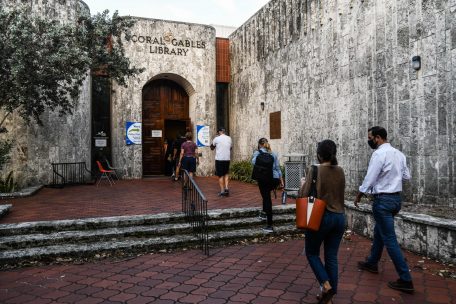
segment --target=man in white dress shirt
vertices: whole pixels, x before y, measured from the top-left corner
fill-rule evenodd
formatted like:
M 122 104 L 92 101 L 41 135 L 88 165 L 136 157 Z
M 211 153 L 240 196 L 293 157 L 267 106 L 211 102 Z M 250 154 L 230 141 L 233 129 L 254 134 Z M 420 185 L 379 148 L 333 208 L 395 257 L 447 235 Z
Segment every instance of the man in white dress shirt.
M 357 207 L 362 195 L 369 194 L 373 196 L 373 203 L 372 210 L 375 221 L 374 236 L 370 254 L 366 261 L 362 261 L 358 262 L 358 268 L 374 273 L 378 273 L 378 263 L 381 257 L 383 249 L 385 246 L 399 276 L 399 280 L 387 283 L 389 287 L 398 290 L 409 293 L 413 293 L 414 289 L 409 269 L 398 243 L 394 228 L 394 216 L 401 210 L 401 202 L 402 180 L 410 180 L 410 173 L 406 163 L 406 159 L 403 153 L 391 146 L 387 139 L 387 131 L 381 127 L 377 126 L 368 129 L 368 143 L 371 148 L 376 150 L 371 157 L 366 175 L 362 184 L 359 188 L 359 192 L 354 202 Z

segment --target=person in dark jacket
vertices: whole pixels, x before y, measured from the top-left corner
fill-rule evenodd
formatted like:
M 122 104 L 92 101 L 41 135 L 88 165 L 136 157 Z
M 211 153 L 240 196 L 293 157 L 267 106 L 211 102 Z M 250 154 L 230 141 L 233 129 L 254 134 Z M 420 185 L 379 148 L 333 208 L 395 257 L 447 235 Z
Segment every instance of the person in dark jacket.
M 267 222 L 267 226 L 262 230 L 268 233 L 273 233 L 272 206 L 271 191 L 279 186 L 283 188 L 283 180 L 279 162 L 277 155 L 273 153 L 267 139 L 262 137 L 258 142 L 258 150 L 255 151 L 252 157 L 252 164 L 255 165 L 257 157 L 261 152 L 268 153 L 272 155 L 274 159 L 273 169 L 273 177 L 272 181 L 268 182 L 264 181 L 258 181 L 258 184 L 263 203 L 263 211 L 266 215 Z M 262 214 L 259 218 L 263 219 Z

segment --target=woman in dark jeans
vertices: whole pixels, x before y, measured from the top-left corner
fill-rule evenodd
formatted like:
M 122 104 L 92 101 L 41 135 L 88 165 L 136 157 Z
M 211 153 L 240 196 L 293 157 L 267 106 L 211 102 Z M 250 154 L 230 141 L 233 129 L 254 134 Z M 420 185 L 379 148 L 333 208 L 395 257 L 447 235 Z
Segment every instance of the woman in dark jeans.
M 337 293 L 338 275 L 338 260 L 337 258 L 339 246 L 342 239 L 345 227 L 344 204 L 345 178 L 343 169 L 338 165 L 336 155 L 337 150 L 336 145 L 332 140 L 325 140 L 317 144 L 317 157 L 319 162 L 317 180 L 316 184 L 317 188 L 317 198 L 325 201 L 327 205 L 320 227 L 319 231 L 305 231 L 305 252 L 309 263 L 315 275 L 321 286 L 322 292 L 318 303 L 329 303 L 334 295 Z M 304 184 L 299 191 L 299 197 L 306 197 L 310 194 L 311 178 L 307 178 Z M 319 256 L 321 246 L 324 242 L 324 265 Z M 312 176 L 312 168 L 308 168 L 306 175 L 307 177 Z

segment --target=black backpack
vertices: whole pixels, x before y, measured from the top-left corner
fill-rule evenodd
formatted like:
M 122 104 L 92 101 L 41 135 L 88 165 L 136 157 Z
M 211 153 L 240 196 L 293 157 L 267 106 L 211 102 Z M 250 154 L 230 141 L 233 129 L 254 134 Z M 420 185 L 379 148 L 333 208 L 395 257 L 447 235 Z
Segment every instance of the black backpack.
M 273 172 L 274 158 L 271 153 L 266 153 L 260 150 L 259 149 L 259 154 L 256 159 L 252 174 L 252 179 L 258 181 L 258 182 L 271 183 L 273 179 Z

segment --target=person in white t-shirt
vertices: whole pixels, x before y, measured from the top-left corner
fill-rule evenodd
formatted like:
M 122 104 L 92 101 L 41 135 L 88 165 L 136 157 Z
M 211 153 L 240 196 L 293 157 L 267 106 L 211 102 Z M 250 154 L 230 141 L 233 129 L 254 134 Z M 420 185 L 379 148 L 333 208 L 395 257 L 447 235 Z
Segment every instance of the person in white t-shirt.
M 220 193 L 217 195 L 222 196 L 229 196 L 229 172 L 230 160 L 232 145 L 232 141 L 230 137 L 225 134 L 225 129 L 220 127 L 217 131 L 217 136 L 213 140 L 211 145 L 211 149 L 216 151 L 215 162 L 215 167 L 216 171 L 215 173 L 219 178 Z

